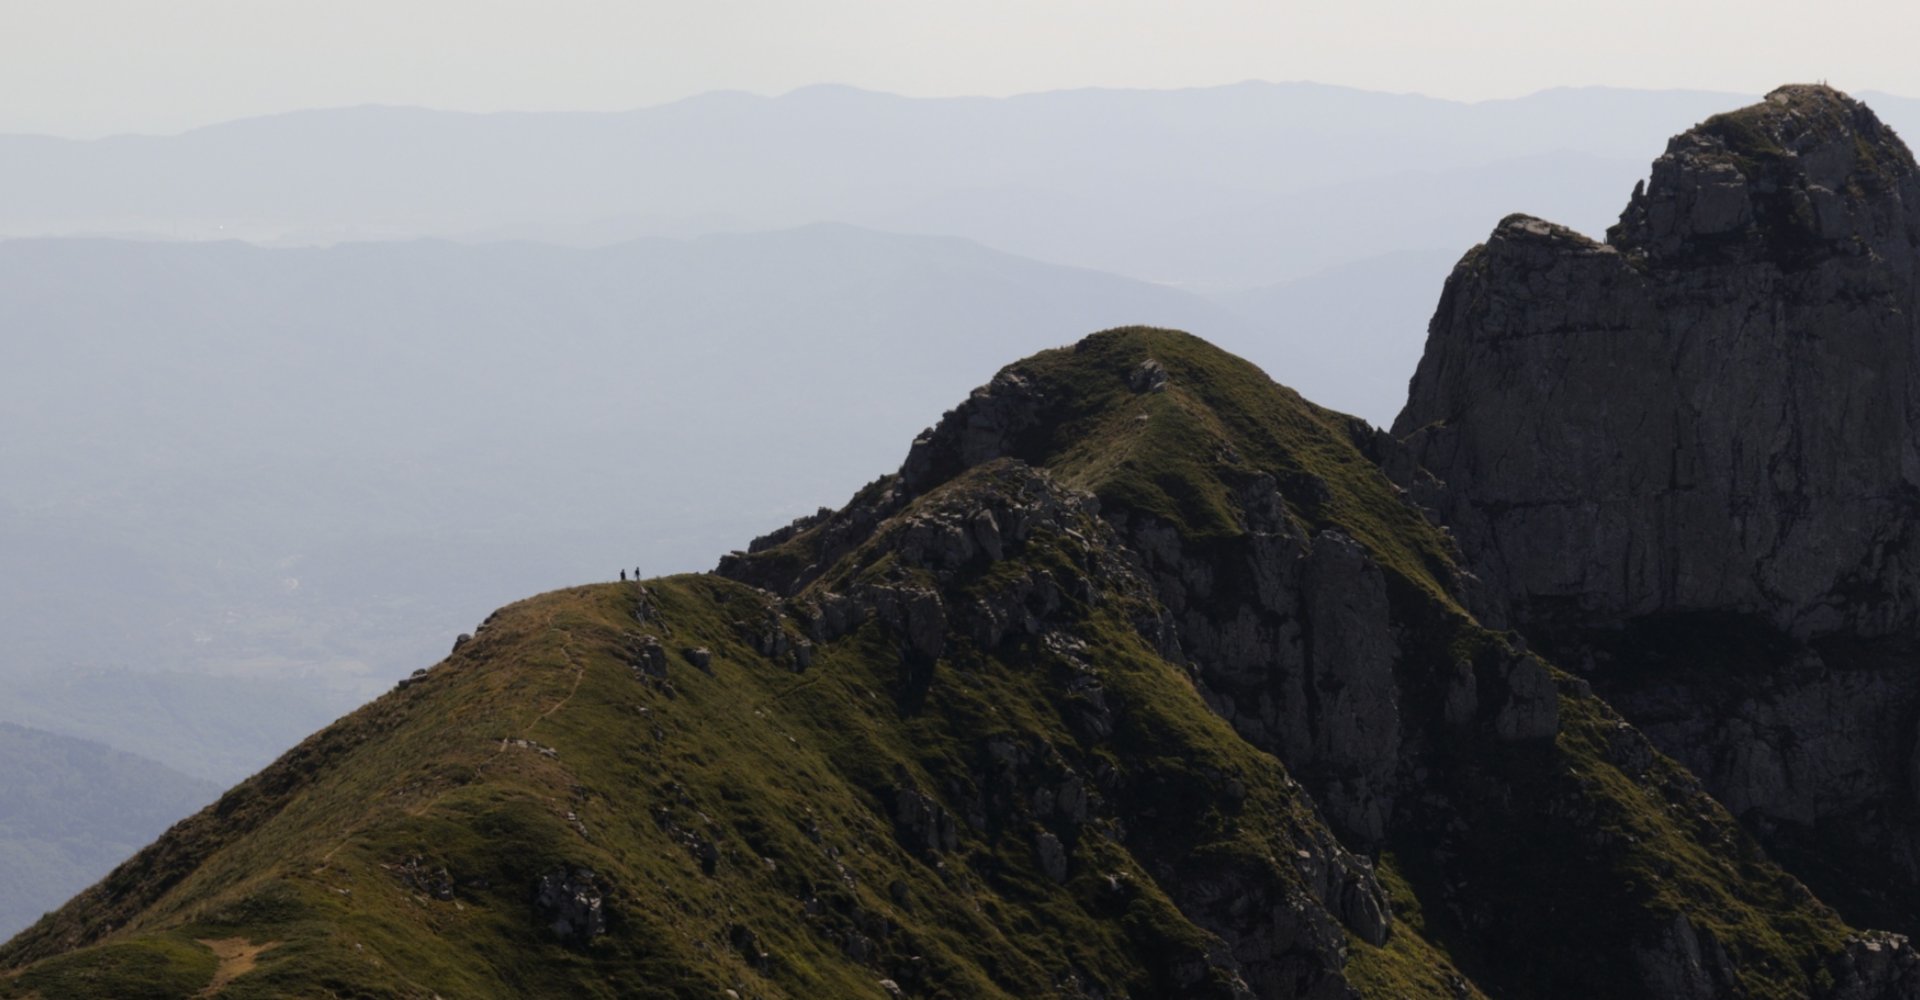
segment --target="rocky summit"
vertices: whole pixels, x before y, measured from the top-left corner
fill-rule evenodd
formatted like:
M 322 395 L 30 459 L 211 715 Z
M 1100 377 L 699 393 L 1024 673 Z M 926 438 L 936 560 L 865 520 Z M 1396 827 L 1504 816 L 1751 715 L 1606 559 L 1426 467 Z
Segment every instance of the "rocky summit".
M 246 997 L 1149 998 L 1920 998 L 1920 963 L 1906 937 L 1914 741 L 1906 545 L 1913 161 L 1862 107 L 1825 88 L 1790 88 L 1676 139 L 1605 245 L 1533 218 L 1511 217 L 1450 278 L 1404 415 L 1392 434 L 1319 407 L 1192 335 L 1145 328 L 1113 329 L 1009 365 L 917 439 L 897 472 L 722 559 L 716 572 L 562 590 L 500 609 L 435 666 L 311 738 L 0 949 L 0 997 Z
M 1906 528 L 1920 506 L 1920 368 L 1915 361 L 1915 294 L 1920 285 L 1920 177 L 1905 146 L 1863 106 L 1825 87 L 1788 87 L 1753 107 L 1715 118 L 1674 139 L 1603 244 L 1540 220 L 1512 215 L 1458 265 L 1446 287 L 1396 431 L 1465 504 L 1452 521 L 1482 572 L 1525 618 L 1622 619 L 1664 612 L 1720 609 L 1753 616 L 1797 637 L 1843 632 L 1877 636 L 1911 631 L 1920 619 L 1920 543 Z
M 1907 147 L 1864 106 L 1825 86 L 1789 86 L 1673 139 L 1602 244 L 1531 217 L 1509 217 L 1450 276 L 1396 430 L 1419 465 L 1445 485 L 1421 484 L 1469 554 L 1494 610 L 1587 679 L 1822 891 L 1862 918 L 1920 930 L 1919 673 L 1914 639 L 1920 626 L 1920 324 L 1920 177 Z

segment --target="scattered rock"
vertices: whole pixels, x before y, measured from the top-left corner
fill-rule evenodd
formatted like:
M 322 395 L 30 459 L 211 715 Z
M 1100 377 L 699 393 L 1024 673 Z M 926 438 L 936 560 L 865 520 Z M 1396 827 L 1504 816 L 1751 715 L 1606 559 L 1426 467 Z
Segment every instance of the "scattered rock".
M 958 828 L 951 814 L 937 802 L 910 786 L 902 784 L 891 791 L 893 803 L 892 808 L 895 829 L 902 842 L 910 848 L 924 854 L 954 850 L 958 843 Z
M 433 899 L 444 902 L 453 901 L 455 894 L 455 880 L 444 866 L 430 866 L 422 857 L 415 855 L 398 864 L 381 866 L 394 875 L 404 885 Z
M 729 945 L 744 958 L 755 969 L 764 973 L 771 966 L 771 955 L 761 948 L 757 935 L 749 928 L 743 924 L 735 924 L 730 927 L 728 937 Z
M 514 748 L 530 750 L 550 759 L 557 759 L 559 753 L 556 749 L 534 741 L 518 737 L 499 737 L 498 741 L 503 749 L 508 748 Z
M 1129 386 L 1135 393 L 1151 393 L 1163 391 L 1168 383 L 1168 374 L 1162 363 L 1150 358 L 1136 368 L 1129 377 Z
M 644 680 L 660 682 L 668 679 L 668 667 L 665 649 L 657 636 L 648 634 L 630 638 L 626 647 L 629 663 L 636 676 Z
M 1068 858 L 1063 844 L 1055 834 L 1045 831 L 1039 831 L 1034 838 L 1034 849 L 1037 862 L 1043 874 L 1055 883 L 1063 883 L 1067 880 Z
M 572 946 L 584 946 L 607 932 L 603 885 L 599 877 L 588 868 L 567 866 L 555 869 L 537 879 L 533 895 L 533 906 L 536 920 L 559 940 Z

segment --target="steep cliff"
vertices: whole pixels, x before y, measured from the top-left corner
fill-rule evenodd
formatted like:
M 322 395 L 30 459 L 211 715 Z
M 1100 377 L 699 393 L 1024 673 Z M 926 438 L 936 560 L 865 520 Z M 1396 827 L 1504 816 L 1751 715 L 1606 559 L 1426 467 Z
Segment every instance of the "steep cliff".
M 1395 434 L 1431 478 L 1401 475 L 1451 526 L 1496 611 L 1593 684 L 1820 888 L 1861 917 L 1920 927 L 1920 803 L 1916 803 L 1916 721 L 1920 711 L 1920 382 L 1915 299 L 1920 273 L 1920 173 L 1905 145 L 1864 106 L 1824 86 L 1787 86 L 1752 107 L 1717 116 L 1672 140 L 1603 243 L 1537 219 L 1509 216 L 1449 277 Z

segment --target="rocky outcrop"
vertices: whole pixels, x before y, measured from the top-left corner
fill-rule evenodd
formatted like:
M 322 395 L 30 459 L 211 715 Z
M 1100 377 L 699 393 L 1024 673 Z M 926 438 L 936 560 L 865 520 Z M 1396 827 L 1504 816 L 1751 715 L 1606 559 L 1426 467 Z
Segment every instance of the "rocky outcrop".
M 1920 995 L 1920 957 L 1903 937 L 1882 932 L 1870 932 L 1850 939 L 1830 974 L 1836 985 L 1830 996 L 1835 1000 L 1893 1000 Z
M 1468 553 L 1524 619 L 1617 620 L 1675 610 L 1719 609 L 1754 614 L 1799 637 L 1838 631 L 1881 636 L 1920 623 L 1920 539 L 1906 527 L 1920 510 L 1920 367 L 1916 365 L 1914 297 L 1920 286 L 1920 178 L 1904 145 L 1862 106 L 1825 87 L 1790 87 L 1674 139 L 1603 244 L 1524 215 L 1510 217 L 1461 261 L 1447 283 L 1407 403 L 1394 428 L 1459 501 L 1445 512 Z
M 1506 218 L 1449 276 L 1395 433 L 1435 485 L 1420 492 L 1439 511 L 1509 621 L 1576 670 L 1775 846 L 1805 860 L 1803 875 L 1844 902 L 1864 857 L 1908 897 L 1920 884 L 1915 724 L 1920 698 L 1909 651 L 1920 617 L 1920 312 L 1920 172 L 1904 144 L 1864 106 L 1824 86 L 1789 86 L 1674 138 L 1603 243 L 1525 215 Z M 1920 915 L 1911 905 L 1892 917 L 1912 929 Z M 1680 934 L 1666 951 L 1693 955 Z
M 603 882 L 593 871 L 577 866 L 557 868 L 541 876 L 534 887 L 533 906 L 536 921 L 558 940 L 574 946 L 584 946 L 607 932 Z

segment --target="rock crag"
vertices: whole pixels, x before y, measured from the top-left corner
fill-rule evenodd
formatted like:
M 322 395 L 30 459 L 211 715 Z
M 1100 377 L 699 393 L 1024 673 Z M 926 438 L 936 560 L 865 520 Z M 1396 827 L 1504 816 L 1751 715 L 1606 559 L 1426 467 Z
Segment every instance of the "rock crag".
M 1431 480 L 1401 477 L 1444 517 L 1507 620 L 1578 671 L 1783 853 L 1804 860 L 1803 874 L 1867 914 L 1915 930 L 1915 909 L 1893 899 L 1920 886 L 1915 720 L 1920 709 L 1920 375 L 1920 174 L 1906 146 L 1863 105 L 1825 86 L 1789 86 L 1673 138 L 1602 243 L 1541 220 L 1513 215 L 1460 261 L 1446 284 L 1406 406 L 1392 429 Z M 1884 895 L 1859 889 L 1892 877 L 1900 888 Z

